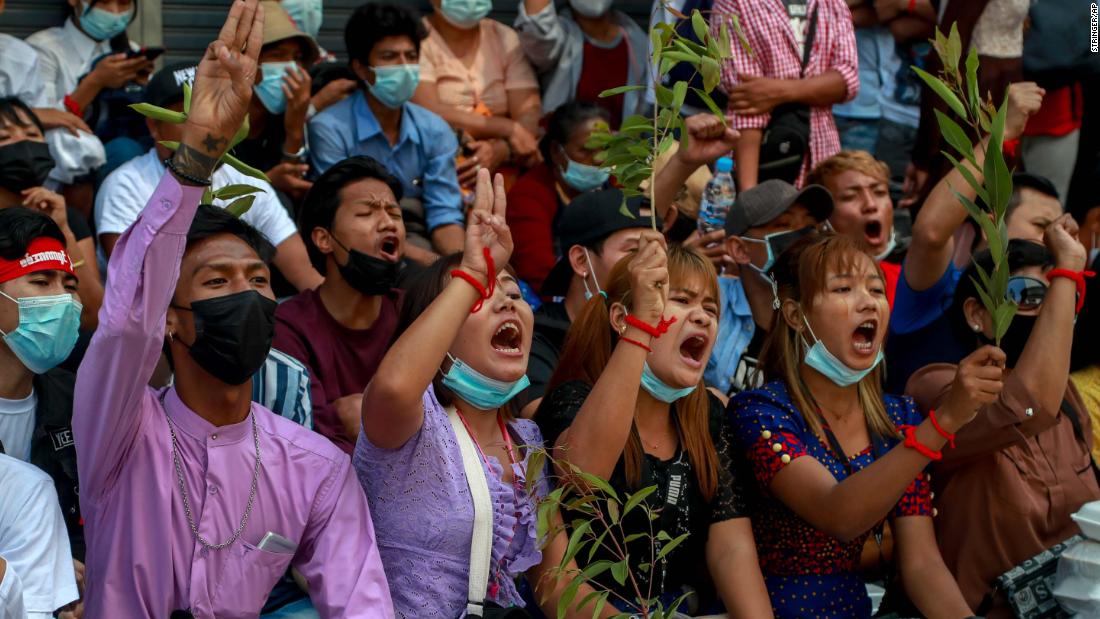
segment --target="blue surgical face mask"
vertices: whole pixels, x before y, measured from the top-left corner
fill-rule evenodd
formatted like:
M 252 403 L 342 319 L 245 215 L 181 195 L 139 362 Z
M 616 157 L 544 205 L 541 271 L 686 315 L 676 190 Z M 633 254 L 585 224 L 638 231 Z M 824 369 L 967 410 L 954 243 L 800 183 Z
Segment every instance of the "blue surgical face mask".
M 602 295 L 606 301 L 607 298 L 606 292 L 601 289 L 592 264 L 587 248 L 582 248 L 584 252 L 596 289 L 596 294 Z M 584 297 L 586 301 L 590 300 L 595 294 L 590 290 L 587 280 L 587 277 L 581 279 L 585 289 Z
M 883 352 L 880 348 L 873 364 L 864 370 L 857 370 L 848 366 L 830 352 L 821 340 L 817 338 L 805 317 L 804 322 L 815 342 L 806 351 L 804 358 L 807 365 L 814 369 L 839 386 L 846 387 L 857 383 L 874 370 L 883 359 Z
M 92 38 L 98 41 L 108 40 L 124 31 L 132 21 L 135 11 L 133 7 L 125 13 L 115 13 L 101 8 L 93 7 L 89 4 L 81 14 L 79 20 L 79 24 L 82 30 Z
M 283 90 L 285 72 L 299 70 L 297 63 L 292 61 L 286 62 L 265 62 L 260 65 L 262 81 L 254 87 L 254 91 L 263 105 L 270 113 L 278 115 L 284 113 L 287 105 L 286 96 Z
M 281 0 L 281 5 L 301 31 L 315 38 L 318 36 L 323 19 L 322 0 Z
M 33 297 L 23 297 L 15 299 L 0 291 L 2 296 L 19 305 L 19 326 L 10 333 L 0 332 L 5 343 L 26 368 L 36 374 L 42 374 L 64 361 L 72 351 L 77 341 L 82 305 L 70 294 Z
M 504 405 L 529 386 L 530 382 L 526 374 L 518 380 L 511 382 L 496 380 L 483 375 L 459 359 L 447 354 L 452 361 L 452 365 L 442 378 L 443 385 L 452 391 L 457 397 L 481 410 L 494 410 Z
M 441 15 L 450 23 L 457 28 L 465 30 L 475 28 L 480 21 L 488 15 L 492 8 L 492 0 L 442 0 L 440 8 Z
M 375 67 L 371 67 L 375 74 L 375 84 L 367 84 L 368 91 L 384 105 L 392 109 L 397 109 L 407 102 L 412 96 L 417 87 L 420 77 L 420 69 L 419 64 L 404 64 Z
M 670 404 L 688 395 L 696 389 L 696 386 L 692 386 L 683 388 L 675 388 L 668 385 L 655 375 L 646 361 L 645 363 L 641 379 L 641 385 L 650 395 L 659 400 Z
M 584 192 L 599 188 L 605 184 L 609 177 L 610 171 L 599 167 L 580 163 L 572 160 L 566 154 L 563 147 L 561 151 L 566 161 L 566 167 L 561 171 L 563 181 L 577 191 Z

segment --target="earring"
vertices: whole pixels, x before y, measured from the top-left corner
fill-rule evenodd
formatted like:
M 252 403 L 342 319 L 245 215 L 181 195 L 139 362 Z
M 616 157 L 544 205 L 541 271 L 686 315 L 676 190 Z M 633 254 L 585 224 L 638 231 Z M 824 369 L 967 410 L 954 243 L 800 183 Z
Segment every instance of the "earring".
M 625 333 L 626 327 L 627 326 L 624 325 L 620 326 L 619 331 L 620 336 L 624 335 Z
M 975 332 L 977 332 L 981 331 L 981 329 L 980 325 L 976 324 L 974 324 L 970 326 L 972 326 L 972 330 Z

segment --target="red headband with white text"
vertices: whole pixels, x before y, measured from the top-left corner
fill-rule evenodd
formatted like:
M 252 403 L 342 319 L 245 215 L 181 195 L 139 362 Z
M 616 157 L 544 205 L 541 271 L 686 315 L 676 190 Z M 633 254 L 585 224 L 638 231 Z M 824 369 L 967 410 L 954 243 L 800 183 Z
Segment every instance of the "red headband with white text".
M 64 244 L 54 238 L 46 237 L 40 237 L 31 242 L 25 255 L 15 260 L 6 260 L 0 257 L 0 284 L 31 273 L 48 270 L 58 270 L 75 275 L 69 255 L 65 250 Z

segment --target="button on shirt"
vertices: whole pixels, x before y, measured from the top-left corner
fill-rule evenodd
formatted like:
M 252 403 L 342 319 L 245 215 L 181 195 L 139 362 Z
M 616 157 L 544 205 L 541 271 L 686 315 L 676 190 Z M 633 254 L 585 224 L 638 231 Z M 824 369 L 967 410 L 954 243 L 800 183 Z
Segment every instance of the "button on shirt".
M 423 202 L 428 231 L 444 225 L 465 223 L 455 165 L 458 144 L 453 131 L 441 117 L 418 105 L 407 103 L 402 106 L 401 122 L 397 144 L 391 145 L 370 108 L 362 91 L 358 92 L 316 115 L 309 123 L 311 162 L 316 173 L 320 174 L 345 158 L 358 155 L 367 155 L 380 162 L 401 181 L 405 198 L 416 198 Z
M 308 581 L 313 602 L 321 617 L 392 617 L 392 604 L 375 540 L 366 499 L 357 484 L 348 458 L 322 437 L 253 403 L 246 420 L 216 428 L 187 407 L 173 389 L 155 391 L 147 386 L 163 345 L 165 317 L 179 274 L 187 232 L 196 211 L 203 188 L 180 185 L 170 174 L 164 176 L 135 225 L 121 236 L 112 257 L 100 321 L 77 378 L 73 417 L 83 509 L 87 524 L 87 584 L 85 603 L 88 616 L 163 619 L 176 609 L 188 609 L 199 618 L 255 617 L 288 565 L 296 567 Z M 230 538 L 246 511 L 255 457 L 252 423 L 257 425 L 262 462 L 253 510 L 240 538 L 224 550 L 209 550 L 200 545 L 190 531 L 174 468 L 169 419 L 177 437 L 182 474 L 198 533 L 215 544 Z M 298 544 L 293 554 L 258 549 L 257 545 L 268 531 Z

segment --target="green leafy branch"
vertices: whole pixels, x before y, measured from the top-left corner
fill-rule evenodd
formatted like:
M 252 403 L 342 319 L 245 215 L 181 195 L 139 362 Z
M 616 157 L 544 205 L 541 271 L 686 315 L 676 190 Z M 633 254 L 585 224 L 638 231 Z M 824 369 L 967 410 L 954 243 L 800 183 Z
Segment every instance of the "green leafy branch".
M 245 214 L 252 206 L 256 198 L 255 194 L 267 191 L 260 187 L 244 184 L 232 184 L 215 189 L 209 186 L 203 193 L 201 201 L 206 204 L 212 204 L 215 199 L 223 201 L 234 200 L 226 206 L 226 210 L 238 218 Z M 190 84 L 185 83 L 183 87 L 184 99 L 182 112 L 177 112 L 147 103 L 130 104 L 130 108 L 142 115 L 157 121 L 175 124 L 183 124 L 187 119 L 191 104 L 192 90 Z M 227 151 L 219 160 L 247 176 L 270 183 L 265 173 L 241 161 Z M 250 130 L 248 115 L 230 142 L 230 150 L 246 138 Z M 173 151 L 179 149 L 179 142 L 171 141 L 160 141 L 159 144 Z
M 688 533 L 675 537 L 664 531 L 654 531 L 653 523 L 659 519 L 660 511 L 649 504 L 647 498 L 658 489 L 653 484 L 621 497 L 606 480 L 583 471 L 570 463 L 552 458 L 542 447 L 532 449 L 528 465 L 527 492 L 532 493 L 547 462 L 569 473 L 539 504 L 537 511 L 538 537 L 547 542 L 563 530 L 570 532 L 567 547 L 558 566 L 549 575 L 567 582 L 558 600 L 556 618 L 563 619 L 571 607 L 580 612 L 591 605 L 593 619 L 598 618 L 612 596 L 628 607 L 629 611 L 615 615 L 616 619 L 627 619 L 638 615 L 647 619 L 670 619 L 691 593 L 684 593 L 667 608 L 654 596 L 652 575 L 644 591 L 635 575 L 641 573 L 649 573 L 688 537 Z M 643 512 L 649 525 L 648 531 L 627 533 L 623 527 L 623 519 L 635 509 Z M 639 562 L 627 552 L 627 545 L 648 538 L 650 551 L 646 561 Z M 635 596 L 630 599 L 605 586 L 597 578 L 606 573 L 620 586 L 629 586 Z M 565 510 L 578 515 L 566 529 L 555 516 Z M 593 591 L 578 601 L 577 594 L 583 584 L 591 585 Z M 583 556 L 583 568 L 569 570 L 569 563 Z M 594 559 L 601 549 L 614 559 Z
M 655 160 L 670 148 L 684 128 L 683 118 L 680 113 L 689 89 L 717 116 L 725 122 L 725 114 L 710 96 L 721 80 L 720 62 L 732 56 L 730 23 L 736 33 L 742 46 L 751 54 L 737 15 L 724 15 L 717 39 L 712 35 L 706 20 L 699 10 L 693 10 L 690 18 L 670 7 L 659 4 L 655 10 L 666 9 L 683 21 L 689 19 L 698 43 L 679 34 L 674 24 L 660 22 L 649 32 L 653 51 L 650 60 L 655 72 L 651 77 L 656 101 L 651 116 L 633 115 L 626 118 L 616 133 L 604 122 L 598 126 L 586 144 L 590 148 L 601 151 L 596 160 L 614 176 L 627 198 L 647 195 L 642 186 L 648 179 L 650 202 L 655 205 Z M 689 63 L 695 72 L 689 81 L 677 81 L 670 87 L 663 84 L 664 78 L 678 63 Z M 601 92 L 600 97 L 610 97 L 629 92 L 645 90 L 646 85 L 625 85 Z M 701 74 L 704 88 L 691 87 L 689 83 Z M 651 226 L 657 230 L 656 211 L 651 208 Z M 634 217 L 623 204 L 622 213 L 629 217 Z
M 953 193 L 984 233 L 993 259 L 993 269 L 991 273 L 975 263 L 978 278 L 974 283 L 983 305 L 991 317 L 997 345 L 1007 331 L 1019 307 L 1006 296 L 1009 275 L 1007 231 L 1005 217 L 1013 189 L 1012 176 L 1004 156 L 1003 147 L 1008 101 L 1007 96 L 1000 106 L 995 106 L 988 94 L 984 101 L 979 90 L 977 75 L 979 61 L 976 49 L 972 47 L 965 60 L 964 73 L 959 68 L 963 48 L 957 27 L 954 23 L 947 37 L 937 29 L 932 44 L 944 67 L 938 78 L 913 65 L 913 70 L 961 121 L 963 126 L 939 110 L 935 110 L 936 119 L 944 139 L 957 155 L 945 151 L 940 151 L 961 174 L 980 199 L 976 202 L 953 188 Z M 983 165 L 978 165 L 975 154 L 983 140 L 987 140 Z M 983 182 L 979 183 L 966 164 L 983 171 Z

